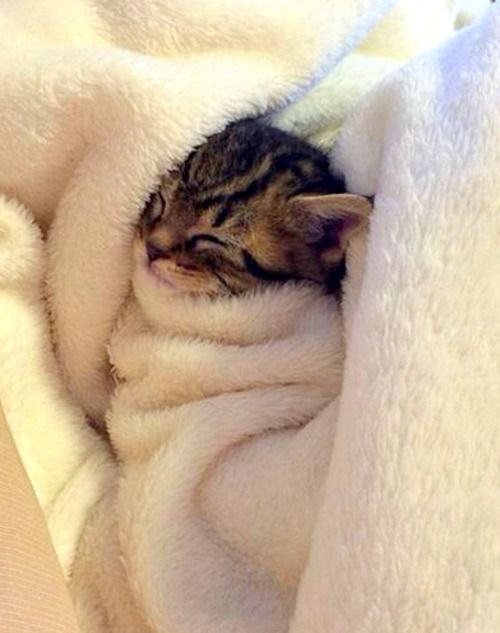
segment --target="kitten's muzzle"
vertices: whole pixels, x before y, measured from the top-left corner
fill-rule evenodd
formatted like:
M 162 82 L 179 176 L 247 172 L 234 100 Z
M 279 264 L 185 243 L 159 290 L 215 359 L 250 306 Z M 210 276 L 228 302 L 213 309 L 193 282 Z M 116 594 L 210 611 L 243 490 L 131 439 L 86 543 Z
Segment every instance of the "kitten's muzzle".
M 183 269 L 185 271 L 198 271 L 199 267 L 192 259 L 192 255 L 184 250 L 176 248 L 172 249 L 166 249 L 150 241 L 146 241 L 146 253 L 150 264 L 158 260 L 162 260 L 179 269 Z

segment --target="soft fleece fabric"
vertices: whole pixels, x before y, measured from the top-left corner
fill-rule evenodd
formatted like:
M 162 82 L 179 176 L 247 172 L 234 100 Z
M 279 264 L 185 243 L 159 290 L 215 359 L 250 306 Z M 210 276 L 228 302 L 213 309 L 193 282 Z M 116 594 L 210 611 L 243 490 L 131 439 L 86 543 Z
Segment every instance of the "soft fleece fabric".
M 74 558 L 75 551 L 88 511 L 101 496 L 109 480 L 112 463 L 108 460 L 107 451 L 87 425 L 84 414 L 71 400 L 63 388 L 51 345 L 41 292 L 41 283 L 45 270 L 45 254 L 39 229 L 35 226 L 29 213 L 19 203 L 0 197 L 0 400 L 18 449 L 46 519 L 63 570 L 68 578 Z
M 107 369 L 106 347 L 128 289 L 130 228 L 158 172 L 181 160 L 193 145 L 234 117 L 285 106 L 274 119 L 327 148 L 337 133 L 341 119 L 370 84 L 414 54 L 450 35 L 457 8 L 452 2 L 320 2 L 255 3 L 249 16 L 240 3 L 128 2 L 74 2 L 56 10 L 52 2 L 1 2 L 0 125 L 1 254 L 10 262 L 0 280 L 1 338 L 0 399 L 41 503 L 67 576 L 76 568 L 72 583 L 84 631 L 161 630 L 166 591 L 152 573 L 164 543 L 141 532 L 142 507 L 149 508 L 149 491 L 138 484 L 147 464 L 117 463 L 84 427 L 84 414 L 65 393 L 51 352 L 39 279 L 46 261 L 30 212 L 48 233 L 48 292 L 59 359 L 73 394 L 96 418 L 104 415 L 113 384 Z M 248 602 L 224 602 L 224 595 L 188 605 L 179 615 L 183 629 L 192 631 L 201 614 L 218 631 L 286 631 L 295 600 L 289 588 L 301 580 L 293 631 L 498 631 L 498 504 L 499 404 L 493 381 L 498 369 L 495 242 L 498 232 L 498 191 L 492 174 L 498 173 L 498 9 L 439 51 L 413 63 L 375 92 L 347 128 L 337 160 L 353 189 L 378 195 L 364 274 L 362 242 L 352 251 L 344 311 L 347 316 L 347 363 L 334 448 L 331 454 L 337 403 L 306 426 L 311 440 L 275 443 L 266 435 L 226 455 L 206 483 L 203 506 L 226 550 L 261 554 L 269 509 L 280 526 L 280 498 L 302 466 L 318 465 L 309 505 L 293 508 L 305 525 L 295 533 L 285 517 L 287 547 L 276 531 L 268 533 L 277 558 L 262 565 L 282 582 L 284 568 L 288 591 L 261 601 L 258 616 L 249 621 L 245 612 L 256 589 L 249 579 Z M 312 91 L 306 91 L 392 7 L 383 22 Z M 241 483 L 251 480 L 262 497 L 262 508 L 253 489 L 243 505 Z M 270 467 L 279 486 L 267 488 L 263 464 Z M 218 569 L 214 581 L 225 583 L 235 568 Z M 109 564 L 95 569 L 88 551 Z M 125 540 L 131 525 L 143 542 Z M 119 504 L 130 509 L 124 514 L 110 511 Z M 81 555 L 74 560 L 82 529 Z M 281 454 L 283 470 L 271 458 Z M 306 574 L 301 574 L 312 545 Z
M 100 614 L 102 630 L 125 631 L 251 631 L 257 621 L 261 632 L 285 631 L 293 611 L 293 599 L 307 554 L 318 499 L 326 473 L 335 421 L 331 414 L 320 423 L 313 418 L 340 392 L 344 341 L 337 303 L 314 288 L 289 285 L 247 297 L 213 300 L 178 298 L 168 293 L 141 268 L 135 278 L 139 305 L 131 304 L 112 338 L 110 353 L 119 383 L 107 421 L 111 440 L 122 465 L 116 491 L 98 507 L 81 547 L 71 583 L 81 623 L 89 622 L 89 614 Z M 225 495 L 225 477 L 214 493 L 212 480 L 220 462 L 236 460 L 228 469 L 239 474 Z M 242 531 L 233 529 L 234 513 L 244 514 L 246 526 Z M 116 551 L 122 552 L 122 561 L 116 560 Z
M 2 87 L 0 95 L 0 190 L 26 205 L 44 227 L 50 223 L 48 284 L 58 355 L 72 391 L 89 412 L 98 417 L 104 415 L 112 385 L 108 378 L 106 346 L 130 280 L 129 255 L 132 226 L 157 176 L 185 158 L 194 145 L 236 117 L 269 111 L 298 97 L 369 30 L 395 0 L 358 0 L 341 3 L 341 9 L 327 0 L 237 3 L 232 0 L 187 2 L 181 0 L 109 2 L 105 0 L 73 0 L 64 4 L 64 9 L 50 1 L 37 2 L 0 3 L 0 80 Z
M 323 504 L 312 540 L 311 555 L 298 598 L 292 633 L 393 631 L 398 633 L 442 631 L 494 633 L 500 629 L 500 309 L 500 179 L 500 7 L 496 6 L 476 26 L 466 29 L 441 48 L 413 62 L 381 84 L 350 121 L 342 135 L 336 159 L 355 191 L 377 195 L 359 301 L 351 315 L 345 372 L 335 440 Z
M 451 0 L 423 0 L 416 12 L 412 0 L 290 0 L 245 2 L 200 0 L 125 0 L 68 0 L 63 8 L 49 0 L 0 1 L 0 84 L 0 191 L 24 204 L 44 227 L 52 223 L 49 238 L 48 286 L 59 359 L 74 397 L 95 417 L 103 417 L 112 387 L 105 349 L 130 279 L 128 259 L 132 225 L 157 176 L 185 158 L 194 145 L 232 119 L 245 115 L 270 112 L 297 100 L 331 71 L 330 79 L 283 120 L 283 124 L 323 144 L 330 143 L 348 109 L 384 72 L 450 34 L 458 3 Z M 334 65 L 362 39 L 384 14 L 388 15 L 343 68 Z

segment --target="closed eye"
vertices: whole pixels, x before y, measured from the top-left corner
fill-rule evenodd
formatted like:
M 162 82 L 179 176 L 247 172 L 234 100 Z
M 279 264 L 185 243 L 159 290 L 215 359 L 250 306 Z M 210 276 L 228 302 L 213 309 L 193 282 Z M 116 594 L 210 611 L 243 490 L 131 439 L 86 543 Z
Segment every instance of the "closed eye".
M 293 275 L 280 271 L 272 270 L 264 267 L 256 261 L 256 260 L 247 250 L 243 249 L 242 252 L 243 260 L 247 271 L 254 277 L 263 281 L 276 282 L 285 282 L 294 278 Z
M 223 240 L 213 235 L 209 234 L 198 234 L 191 237 L 188 242 L 188 246 L 197 250 L 202 250 L 206 248 L 213 248 L 214 245 L 218 247 L 227 248 L 228 244 Z

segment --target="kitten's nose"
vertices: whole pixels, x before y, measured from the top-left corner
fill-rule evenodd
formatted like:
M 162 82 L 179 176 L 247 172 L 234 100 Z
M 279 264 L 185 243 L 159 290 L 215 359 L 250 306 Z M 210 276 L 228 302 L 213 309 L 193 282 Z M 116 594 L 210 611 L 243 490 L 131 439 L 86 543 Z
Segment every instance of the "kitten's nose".
M 157 259 L 164 258 L 168 256 L 168 254 L 166 250 L 147 240 L 146 245 L 146 250 L 149 261 L 152 262 Z

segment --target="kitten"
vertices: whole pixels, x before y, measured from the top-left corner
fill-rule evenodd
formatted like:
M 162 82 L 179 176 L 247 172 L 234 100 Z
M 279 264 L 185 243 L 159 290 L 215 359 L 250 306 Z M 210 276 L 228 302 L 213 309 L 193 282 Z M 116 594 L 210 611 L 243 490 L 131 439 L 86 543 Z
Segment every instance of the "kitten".
M 284 282 L 290 280 L 306 280 L 322 284 L 330 291 L 336 290 L 344 270 L 344 255 L 349 238 L 365 223 L 372 206 L 364 197 L 344 193 L 343 183 L 331 174 L 327 157 L 310 145 L 294 136 L 255 120 L 245 119 L 232 124 L 194 150 L 178 170 L 163 177 L 159 188 L 150 198 L 143 213 L 135 246 L 136 260 L 169 289 L 181 293 L 217 295 L 242 293 L 263 284 Z

